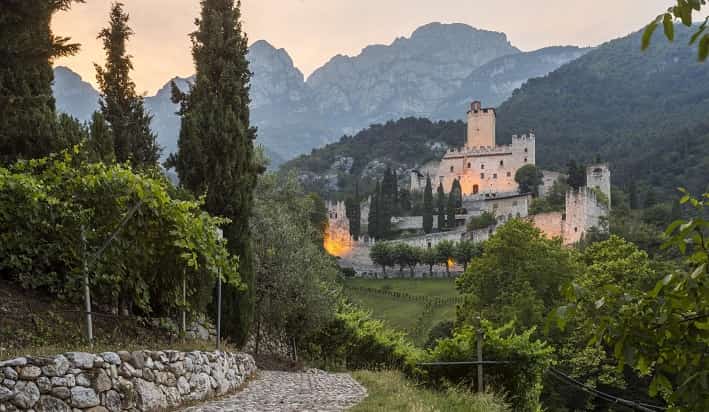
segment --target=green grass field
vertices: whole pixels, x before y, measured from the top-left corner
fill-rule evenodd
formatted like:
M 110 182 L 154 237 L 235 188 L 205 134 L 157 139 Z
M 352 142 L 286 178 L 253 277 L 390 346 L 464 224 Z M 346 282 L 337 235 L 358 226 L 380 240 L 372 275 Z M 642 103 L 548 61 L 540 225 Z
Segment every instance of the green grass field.
M 360 279 L 350 279 L 345 282 L 345 292 L 351 300 L 364 308 L 371 311 L 374 317 L 384 320 L 391 326 L 406 332 L 419 345 L 425 343 L 430 329 L 437 323 L 441 321 L 455 319 L 456 304 L 452 303 L 433 307 L 427 311 L 424 301 L 417 301 L 358 290 L 352 288 L 364 288 L 377 289 L 400 292 L 415 296 L 440 297 L 458 297 L 454 280 L 450 279 L 388 279 L 382 280 Z
M 352 376 L 368 389 L 368 396 L 363 402 L 351 409 L 352 412 L 412 412 L 510 412 L 511 408 L 497 396 L 489 393 L 479 394 L 470 393 L 466 391 L 450 389 L 446 391 L 435 391 L 419 386 L 408 380 L 399 372 L 391 371 L 355 371 Z

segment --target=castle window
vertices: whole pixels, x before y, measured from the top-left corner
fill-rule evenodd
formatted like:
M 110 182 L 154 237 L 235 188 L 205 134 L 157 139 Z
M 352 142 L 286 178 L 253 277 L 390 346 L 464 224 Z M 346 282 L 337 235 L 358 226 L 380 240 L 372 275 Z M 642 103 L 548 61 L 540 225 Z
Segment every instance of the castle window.
M 502 160 L 500 160 L 500 166 L 504 166 L 504 161 Z
M 470 170 L 471 167 L 471 163 L 469 162 L 467 166 Z
M 454 166 L 451 166 L 450 168 L 450 172 L 454 172 Z
M 481 179 L 484 179 L 485 178 L 485 174 L 483 173 L 480 174 Z
M 574 232 L 578 232 L 578 227 L 575 227 L 574 230 Z
M 507 173 L 507 177 L 511 177 L 511 172 L 508 171 Z
M 524 153 L 528 153 L 528 148 L 525 148 L 524 151 Z
M 481 169 L 485 169 L 485 165 L 483 163 L 481 166 Z
M 497 173 L 493 174 L 493 179 L 497 179 L 497 174 L 495 174 Z
M 527 162 L 528 160 L 528 159 L 526 156 L 524 159 L 525 164 Z

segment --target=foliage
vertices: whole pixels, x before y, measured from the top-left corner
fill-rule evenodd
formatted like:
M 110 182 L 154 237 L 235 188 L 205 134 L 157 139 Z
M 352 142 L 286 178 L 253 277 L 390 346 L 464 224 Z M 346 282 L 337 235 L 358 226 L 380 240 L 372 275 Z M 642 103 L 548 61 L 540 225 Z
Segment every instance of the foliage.
M 573 159 L 567 163 L 567 172 L 568 176 L 566 182 L 569 186 L 571 188 L 578 191 L 581 187 L 586 186 L 586 169 L 583 164 L 579 164 Z
M 336 264 L 323 250 L 318 240 L 319 228 L 308 219 L 315 206 L 311 197 L 306 196 L 294 176 L 279 177 L 273 174 L 261 176 L 256 194 L 254 213 L 251 223 L 256 279 L 256 351 L 258 351 L 262 333 L 272 336 L 286 335 L 300 343 L 304 342 L 313 330 L 317 330 L 330 320 L 336 308 L 336 298 L 338 291 L 334 283 L 338 270 Z
M 468 231 L 472 231 L 480 229 L 484 229 L 497 224 L 497 220 L 494 214 L 488 211 L 484 211 L 478 216 L 471 217 L 468 221 L 467 228 Z
M 421 260 L 421 264 L 427 265 L 429 268 L 429 275 L 432 276 L 433 274 L 433 266 L 439 263 L 438 253 L 435 248 L 422 248 L 419 255 Z
M 355 177 L 354 181 L 361 181 L 360 190 L 374 187 L 374 178 L 366 176 L 363 173 L 370 162 L 376 160 L 389 164 L 393 169 L 402 170 L 414 168 L 431 160 L 439 160 L 445 154 L 446 146 L 452 147 L 462 145 L 465 132 L 465 124 L 460 121 L 447 121 L 433 122 L 427 119 L 410 117 L 381 124 L 372 125 L 352 136 L 343 136 L 339 141 L 314 150 L 309 154 L 300 156 L 282 165 L 282 171 L 294 170 L 324 175 L 338 157 L 352 157 L 354 162 L 348 176 Z M 314 182 L 312 186 L 307 186 L 306 190 L 313 190 L 325 195 L 335 195 L 318 182 Z M 341 188 L 343 193 L 352 193 L 355 187 L 349 183 Z
M 539 187 L 543 182 L 543 174 L 535 165 L 527 164 L 518 169 L 514 177 L 519 186 L 520 193 L 532 193 L 536 197 L 539 195 Z
M 688 220 L 679 220 L 671 224 L 666 231 L 667 239 L 663 247 L 677 249 L 685 258 L 685 264 L 666 270 L 670 272 L 652 287 L 639 288 L 604 287 L 600 298 L 595 300 L 598 290 L 575 282 L 566 288 L 568 304 L 557 309 L 554 315 L 558 320 L 559 325 L 564 326 L 569 317 L 581 311 L 589 314 L 585 325 L 593 334 L 596 340 L 610 346 L 619 364 L 633 367 L 639 374 L 653 377 L 648 391 L 651 396 L 662 396 L 672 411 L 685 411 L 706 410 L 709 406 L 706 388 L 706 383 L 709 376 L 709 362 L 706 357 L 706 348 L 709 341 L 709 330 L 706 309 L 709 305 L 709 287 L 707 283 L 707 268 L 709 261 L 707 236 L 709 225 L 702 216 L 709 200 L 709 193 L 698 199 L 686 193 L 680 201 L 695 208 L 698 215 Z
M 437 227 L 439 231 L 443 230 L 446 226 L 446 198 L 443 186 L 441 181 L 437 189 L 436 201 L 437 219 Z
M 439 263 L 445 265 L 446 273 L 449 274 L 450 270 L 451 261 L 453 261 L 455 257 L 456 253 L 456 246 L 453 241 L 445 240 L 441 240 L 435 247 L 437 259 Z
M 392 246 L 392 252 L 395 264 L 400 265 L 400 273 L 404 267 L 408 267 L 412 278 L 414 275 L 414 270 L 420 261 L 419 249 L 406 243 L 398 243 Z
M 403 333 L 388 328 L 383 321 L 373 319 L 370 314 L 364 311 L 343 303 L 338 310 L 333 321 L 318 333 L 313 342 L 314 348 L 310 350 L 315 352 L 317 357 L 329 364 L 339 364 L 350 370 L 363 369 L 395 368 L 411 376 L 418 376 L 421 372 L 417 365 L 423 359 L 424 353 L 410 342 Z
M 479 314 L 492 321 L 502 323 L 514 320 L 523 327 L 527 328 L 541 324 L 547 313 L 557 304 L 561 297 L 557 285 L 565 280 L 571 280 L 576 270 L 575 251 L 562 247 L 560 239 L 551 240 L 544 237 L 540 230 L 525 221 L 514 219 L 499 228 L 493 236 L 483 244 L 483 254 L 469 265 L 465 273 L 457 279 L 458 291 L 476 297 L 459 309 L 459 320 L 469 322 Z
M 382 267 L 383 272 L 386 273 L 386 267 L 390 267 L 394 265 L 396 261 L 395 258 L 392 245 L 388 243 L 379 241 L 375 243 L 370 250 L 370 257 L 373 262 L 378 265 Z
M 507 399 L 512 405 L 515 411 L 535 412 L 541 409 L 540 398 L 543 374 L 547 368 L 551 366 L 553 349 L 543 342 L 534 339 L 534 328 L 525 330 L 521 333 L 516 333 L 513 321 L 496 328 L 490 321 L 482 320 L 480 326 L 484 335 L 483 345 L 486 359 L 503 360 L 513 362 L 508 365 L 497 365 L 493 367 L 487 367 L 485 375 L 486 385 L 503 390 L 507 395 Z M 477 330 L 470 325 L 454 330 L 453 337 L 439 340 L 428 356 L 431 361 L 445 362 L 468 361 L 476 357 Z M 430 380 L 435 381 L 447 380 L 456 383 L 473 382 L 476 369 L 450 366 L 432 368 L 428 370 Z
M 540 197 L 533 199 L 529 209 L 529 214 L 532 215 L 550 212 L 561 212 L 565 211 L 565 206 L 566 194 L 569 189 L 569 185 L 567 184 L 565 179 L 558 179 L 553 183 L 549 192 L 544 197 Z
M 210 298 L 210 289 L 216 278 L 215 269 L 220 268 L 225 279 L 236 288 L 241 287 L 236 257 L 230 256 L 223 243 L 216 239 L 216 228 L 226 221 L 199 211 L 200 203 L 176 199 L 172 188 L 165 177 L 135 174 L 122 165 L 88 164 L 66 153 L 54 157 L 18 163 L 9 169 L 0 169 L 0 277 L 18 281 L 26 288 L 40 288 L 75 302 L 81 295 L 83 261 L 87 262 L 95 304 L 120 309 L 125 313 L 163 315 L 173 313 L 182 306 L 182 280 L 186 279 L 190 310 L 203 311 Z M 86 252 L 81 239 L 82 231 L 86 238 Z
M 349 222 L 350 235 L 351 235 L 353 239 L 358 240 L 360 236 L 361 208 L 361 201 L 359 193 L 359 185 L 355 184 L 355 192 L 352 198 L 348 198 L 346 201 L 346 211 Z
M 380 238 L 381 233 L 380 230 L 380 223 L 379 225 L 380 213 L 379 211 L 381 203 L 380 201 L 381 195 L 381 190 L 379 182 L 377 182 L 375 190 L 371 197 L 371 201 L 369 210 L 368 221 L 368 234 L 371 239 L 375 239 Z
M 451 320 L 446 320 L 440 322 L 433 326 L 429 332 L 428 338 L 425 344 L 424 343 L 424 348 L 429 349 L 433 349 L 436 345 L 438 340 L 446 338 L 452 338 L 454 329 L 454 322 Z
M 154 167 L 159 159 L 161 150 L 156 141 L 156 135 L 149 129 L 152 118 L 145 110 L 143 98 L 136 93 L 134 83 L 130 77 L 130 72 L 133 68 L 131 56 L 127 54 L 126 44 L 134 33 L 128 25 L 129 15 L 124 11 L 122 2 L 112 3 L 108 27 L 101 30 L 98 37 L 102 41 L 106 56 L 105 68 L 95 64 L 97 82 L 101 91 L 100 107 L 105 120 L 109 124 L 114 148 L 113 154 L 118 162 L 130 162 L 135 168 Z
M 447 223 L 447 228 L 455 228 L 456 224 L 456 215 L 462 207 L 462 189 L 459 180 L 455 179 L 450 190 L 446 207 Z
M 248 41 L 242 30 L 240 5 L 232 0 L 201 0 L 201 17 L 195 21 L 199 29 L 191 34 L 193 47 L 192 52 L 196 67 L 196 77 L 189 94 L 185 95 L 173 84 L 173 99 L 180 104 L 181 128 L 178 144 L 178 154 L 169 159 L 167 166 L 174 166 L 184 187 L 196 195 L 205 195 L 205 210 L 212 214 L 227 217 L 231 221 L 223 228 L 230 252 L 241 257 L 241 273 L 244 281 L 249 287 L 246 292 L 230 289 L 224 290 L 225 332 L 238 343 L 243 343 L 249 333 L 253 318 L 255 287 L 249 236 L 249 222 L 253 205 L 253 192 L 257 182 L 257 176 L 265 170 L 258 160 L 254 149 L 255 129 L 250 125 L 249 108 L 249 84 L 251 76 L 247 61 Z
M 645 27 L 642 40 L 642 50 L 648 49 L 652 37 L 659 24 L 663 24 L 663 30 L 666 38 L 670 41 L 674 41 L 675 33 L 675 19 L 680 20 L 682 24 L 688 27 L 692 27 L 693 21 L 694 13 L 700 13 L 702 7 L 707 5 L 706 0 L 677 0 L 676 5 L 668 8 L 667 12 L 659 15 Z M 709 33 L 705 33 L 709 19 L 707 16 L 704 21 L 696 30 L 692 36 L 689 43 L 690 45 L 697 44 L 698 54 L 699 61 L 705 61 L 709 55 Z
M 352 376 L 367 389 L 367 396 L 362 402 L 350 409 L 353 412 L 389 411 L 393 412 L 428 411 L 467 412 L 510 412 L 511 409 L 500 396 L 488 392 L 481 394 L 470 393 L 466 388 L 458 387 L 450 387 L 440 391 L 424 388 L 409 380 L 398 371 L 366 371 L 355 371 Z
M 462 240 L 456 244 L 454 255 L 454 260 L 462 264 L 465 272 L 468 265 L 472 259 L 478 257 L 482 255 L 482 246 L 480 243 L 476 243 L 470 240 Z
M 497 134 L 500 141 L 513 133 L 527 132 L 531 127 L 536 130 L 537 164 L 544 169 L 561 170 L 574 157 L 578 163 L 591 163 L 598 155 L 612 166 L 614 184 L 627 188 L 633 181 L 639 188 L 647 186 L 657 190 L 659 201 L 669 200 L 675 188 L 682 186 L 696 193 L 707 189 L 706 171 L 709 166 L 709 125 L 706 114 L 709 109 L 709 71 L 706 64 L 697 62 L 694 51 L 685 45 L 691 37 L 691 31 L 680 26 L 675 29 L 675 43 L 658 42 L 645 52 L 640 51 L 641 32 L 605 43 L 543 77 L 529 80 L 498 108 Z M 650 67 L 667 67 L 671 70 L 655 70 Z
M 89 159 L 94 162 L 103 162 L 107 164 L 113 163 L 116 159 L 114 146 L 113 135 L 102 113 L 98 112 L 94 112 L 89 128 L 90 137 L 86 145 L 87 152 L 89 153 Z
M 38 158 L 66 148 L 57 138 L 55 104 L 51 87 L 53 79 L 52 60 L 57 57 L 68 56 L 77 53 L 80 46 L 68 42 L 69 38 L 57 36 L 51 31 L 51 19 L 56 12 L 69 9 L 72 0 L 51 1 L 37 0 L 5 2 L 0 3 L 0 59 L 3 65 L 0 74 L 0 165 L 8 165 L 18 159 L 27 159 Z

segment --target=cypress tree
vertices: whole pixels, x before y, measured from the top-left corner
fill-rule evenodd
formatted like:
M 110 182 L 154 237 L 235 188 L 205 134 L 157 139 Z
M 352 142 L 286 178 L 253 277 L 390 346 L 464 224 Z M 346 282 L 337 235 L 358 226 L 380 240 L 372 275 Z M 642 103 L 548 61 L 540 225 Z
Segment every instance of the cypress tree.
M 459 179 L 455 179 L 452 185 L 452 188 L 451 193 L 454 194 L 454 206 L 456 209 L 460 209 L 463 207 L 462 204 L 463 199 L 462 194 L 462 187 L 460 183 Z
M 632 180 L 630 184 L 629 191 L 629 205 L 630 209 L 638 209 L 639 207 L 638 193 L 636 184 L 634 180 Z
M 423 207 L 423 229 L 426 234 L 431 233 L 433 228 L 433 203 L 432 186 L 430 176 L 427 175 L 427 179 L 425 188 L 424 192 Z
M 0 2 L 0 94 L 0 164 L 7 164 L 19 159 L 37 158 L 65 148 L 57 138 L 57 132 L 55 104 L 51 87 L 53 80 L 52 62 L 54 58 L 72 55 L 79 51 L 79 45 L 69 43 L 70 39 L 54 35 L 51 29 L 51 20 L 54 13 L 69 9 L 73 0 L 9 0 Z
M 89 157 L 91 161 L 96 162 L 111 163 L 115 162 L 115 155 L 113 137 L 109 127 L 102 114 L 103 113 L 97 111 L 93 113 L 89 131 L 90 131 L 90 137 L 88 143 Z
M 355 192 L 354 197 L 352 201 L 351 214 L 351 218 L 349 215 L 350 233 L 354 240 L 358 240 L 360 236 L 361 208 L 361 203 L 359 194 L 358 183 L 355 183 Z
M 249 222 L 252 212 L 254 191 L 258 175 L 264 171 L 255 154 L 254 145 L 257 130 L 250 125 L 249 108 L 249 85 L 251 77 L 247 59 L 247 37 L 242 30 L 240 3 L 233 0 L 201 0 L 201 17 L 195 21 L 199 29 L 191 34 L 193 46 L 192 52 L 196 67 L 196 79 L 189 95 L 182 94 L 173 84 L 173 99 L 180 104 L 181 130 L 178 142 L 178 152 L 166 165 L 175 167 L 183 185 L 197 195 L 205 195 L 205 208 L 210 214 L 228 217 L 232 221 L 223 227 L 229 251 L 240 257 L 240 274 L 247 287 L 245 292 L 227 286 L 223 291 L 223 307 L 224 331 L 240 345 L 247 338 L 253 318 L 255 283 L 250 245 Z
M 443 187 L 442 182 L 440 182 L 437 191 L 437 202 L 438 224 L 438 229 L 440 230 L 446 227 L 446 215 L 445 217 L 446 209 L 446 198 Z
M 396 208 L 396 200 L 397 196 L 394 190 L 396 190 L 395 176 L 390 168 L 386 169 L 380 188 L 379 202 L 380 200 L 379 217 L 379 232 L 380 236 L 385 236 L 389 233 L 391 217 L 395 214 Z
M 378 181 L 376 184 L 375 190 L 370 199 L 370 207 L 368 217 L 368 234 L 370 238 L 375 239 L 379 238 L 380 234 L 378 231 L 379 227 L 379 203 L 380 186 Z
M 115 158 L 120 163 L 130 161 L 133 166 L 139 168 L 155 166 L 159 160 L 160 149 L 156 141 L 156 137 L 150 129 L 151 116 L 146 113 L 143 98 L 136 93 L 134 83 L 130 77 L 130 72 L 133 68 L 131 56 L 127 54 L 126 44 L 134 33 L 128 25 L 129 15 L 124 11 L 122 3 L 118 2 L 112 5 L 109 20 L 109 27 L 105 28 L 99 33 L 98 38 L 102 40 L 106 56 L 105 68 L 94 64 L 97 74 L 97 79 L 101 93 L 100 107 L 105 120 L 111 127 Z
M 447 227 L 454 228 L 456 223 L 456 213 L 458 208 L 462 207 L 462 201 L 461 188 L 458 179 L 455 179 L 452 185 L 451 190 L 449 194 L 448 199 L 446 210 L 447 218 Z

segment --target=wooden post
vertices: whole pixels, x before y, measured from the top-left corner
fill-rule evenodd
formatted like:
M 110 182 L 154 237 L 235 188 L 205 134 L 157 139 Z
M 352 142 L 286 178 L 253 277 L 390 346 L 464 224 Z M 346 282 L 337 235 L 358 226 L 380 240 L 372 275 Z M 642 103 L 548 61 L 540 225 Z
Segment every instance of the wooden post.
M 183 297 L 182 320 L 182 325 L 183 343 L 185 342 L 186 338 L 186 271 L 187 270 L 183 269 L 183 282 L 182 293 Z
M 482 348 L 483 332 L 482 327 L 479 327 L 477 331 L 477 336 L 476 340 L 477 344 L 477 358 L 478 364 L 477 369 L 478 391 L 480 393 L 484 392 L 483 371 L 483 363 L 482 365 L 483 359 Z
M 220 350 L 221 328 L 221 316 L 222 292 L 221 269 L 220 267 L 218 270 L 217 301 L 218 299 L 217 311 L 218 309 L 217 317 L 216 340 L 216 348 L 218 352 Z
M 82 252 L 83 268 L 84 300 L 85 306 L 87 336 L 90 346 L 93 347 L 93 329 L 92 325 L 91 302 L 89 277 L 86 234 L 84 226 L 82 224 L 81 229 Z

